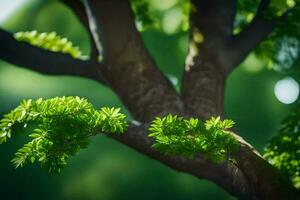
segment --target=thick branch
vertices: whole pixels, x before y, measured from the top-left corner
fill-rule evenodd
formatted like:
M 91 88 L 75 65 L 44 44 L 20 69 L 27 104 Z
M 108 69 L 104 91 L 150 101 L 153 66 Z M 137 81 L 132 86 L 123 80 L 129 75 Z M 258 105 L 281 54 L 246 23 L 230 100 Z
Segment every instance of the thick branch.
M 227 37 L 231 35 L 233 29 L 233 25 L 234 19 L 236 12 L 236 6 L 237 0 L 228 0 L 224 1 L 216 0 L 201 0 L 203 1 L 196 0 L 192 0 L 192 4 L 194 5 L 195 11 L 193 9 L 191 12 L 193 18 L 194 18 L 191 22 L 193 27 L 197 27 L 201 31 L 207 41 L 209 38 L 216 39 L 216 36 L 221 39 L 221 37 Z
M 253 199 L 267 199 L 265 200 L 274 199 L 300 199 L 300 191 L 293 187 L 291 183 L 288 179 L 288 177 L 283 177 L 278 171 L 259 155 L 252 150 L 248 145 L 241 144 L 235 156 L 237 163 L 238 168 L 242 171 L 248 181 L 250 187 L 252 192 Z
M 119 135 L 111 134 L 109 136 L 147 156 L 164 164 L 171 168 L 181 172 L 185 172 L 193 175 L 201 179 L 207 179 L 213 182 L 223 188 L 227 191 L 233 195 L 242 199 L 249 199 L 250 189 L 244 176 L 238 168 L 230 162 L 226 162 L 222 164 L 215 164 L 208 161 L 204 159 L 199 156 L 192 160 L 181 157 L 175 156 L 167 156 L 160 153 L 152 148 L 153 141 L 147 134 L 147 126 L 141 125 L 139 126 L 131 125 L 126 133 Z
M 88 20 L 94 40 L 99 42 L 99 38 L 103 35 L 104 57 L 104 64 L 96 64 L 97 70 L 104 74 L 108 82 L 118 94 L 135 117 L 141 121 L 150 121 L 153 117 L 169 113 L 183 113 L 182 103 L 170 83 L 159 71 L 144 46 L 141 38 L 135 27 L 133 15 L 128 1 L 122 0 L 86 0 L 85 3 Z M 235 196 L 241 199 L 273 199 L 277 197 L 290 197 L 296 199 L 299 195 L 267 162 L 262 159 L 246 144 L 242 142 L 235 156 L 236 164 L 228 161 L 221 164 L 214 164 L 200 157 L 191 160 L 175 156 L 166 156 L 152 149 L 153 140 L 147 136 L 147 126 L 131 126 L 126 134 L 109 136 L 152 158 L 159 161 L 176 170 L 189 173 L 199 178 L 205 178 L 217 184 Z M 183 98 L 185 102 L 186 115 L 203 118 L 222 114 L 223 93 L 225 76 L 224 64 L 220 58 L 218 50 L 223 48 L 223 39 L 228 37 L 232 24 L 226 20 L 227 26 L 220 29 L 220 36 L 215 31 L 213 35 L 218 39 L 210 40 L 211 35 L 207 34 L 216 29 L 203 26 L 204 21 L 198 17 L 202 15 L 197 11 L 192 18 L 193 22 L 190 40 L 190 49 L 183 89 Z M 12 63 L 46 74 L 56 74 L 81 76 L 101 80 L 90 62 L 75 60 L 67 55 L 52 52 L 34 47 L 25 43 L 17 42 L 12 35 L 4 31 L 0 31 L 0 58 Z M 194 37 L 195 31 L 201 31 L 203 27 L 204 42 L 202 43 Z M 211 5 L 215 5 L 217 1 L 211 0 Z M 218 19 L 216 23 L 224 20 Z M 207 6 L 210 1 L 205 1 Z
M 218 65 L 213 58 L 204 58 L 199 55 L 194 56 L 190 54 L 189 55 L 186 62 L 186 71 L 184 75 L 182 90 L 182 97 L 184 101 L 185 109 L 185 115 L 188 116 L 197 117 L 203 119 L 207 119 L 213 116 L 223 116 L 223 103 L 225 83 L 225 77 Z
M 206 119 L 212 116 L 221 115 L 223 114 L 223 105 L 224 87 L 226 75 L 224 64 L 224 60 L 222 56 L 222 49 L 230 36 L 232 31 L 233 18 L 235 14 L 235 5 L 236 1 L 219 1 L 215 0 L 209 1 L 197 1 L 193 1 L 195 10 L 192 11 L 190 15 L 190 22 L 191 26 L 189 36 L 189 51 L 186 59 L 186 63 L 182 89 L 182 96 L 184 103 L 187 116 L 191 116 L 198 117 L 202 119 Z
M 90 62 L 73 59 L 70 55 L 54 52 L 49 51 L 39 48 L 35 47 L 29 44 L 15 40 L 12 34 L 0 28 L 0 59 L 21 67 L 36 71 L 37 72 L 48 75 L 67 75 L 84 77 L 96 80 L 103 83 L 104 82 L 97 73 L 91 66 Z
M 163 115 L 167 113 L 179 113 L 182 111 L 181 102 L 176 92 L 171 84 L 156 67 L 155 63 L 145 48 L 141 38 L 136 28 L 133 14 L 128 0 L 85 0 L 85 4 L 88 14 L 90 23 L 93 24 L 96 37 L 101 36 L 101 41 L 104 51 L 104 62 L 106 67 L 99 69 L 103 74 L 117 94 L 132 113 L 137 120 L 144 121 L 149 121 L 156 116 Z
M 167 156 L 158 152 L 151 147 L 153 140 L 147 136 L 147 126 L 143 125 L 131 125 L 126 133 L 119 135 L 109 135 L 109 136 L 134 149 L 178 171 L 191 174 L 201 179 L 207 179 L 215 183 L 233 195 L 241 199 L 296 199 L 300 197 L 299 192 L 270 165 L 257 154 L 254 149 L 241 138 L 235 135 L 240 142 L 240 146 L 233 158 L 236 159 L 236 165 L 229 161 L 227 161 L 222 164 L 214 164 L 204 159 L 199 156 L 192 160 L 176 156 Z
M 231 61 L 233 58 L 227 47 L 230 37 L 227 37 L 226 31 L 220 34 L 215 31 L 219 28 L 212 27 L 206 30 L 206 25 L 199 16 L 205 15 L 200 12 L 204 2 L 208 5 L 214 4 L 214 1 L 208 2 L 207 1 L 193 1 L 197 9 L 192 12 L 190 17 L 191 23 L 191 27 L 189 41 L 189 52 L 186 61 L 186 66 L 183 83 L 182 91 L 182 95 L 184 102 L 186 116 L 198 117 L 204 119 L 211 117 L 213 115 L 222 115 L 223 109 L 223 96 L 226 77 L 230 71 L 227 67 L 238 64 Z M 236 135 L 234 136 L 240 140 L 240 148 L 234 156 L 237 168 L 241 177 L 246 177 L 243 180 L 243 187 L 247 188 L 248 194 L 246 198 L 253 199 L 297 199 L 300 195 L 293 187 L 290 182 L 286 180 L 270 165 L 255 152 L 255 150 Z M 263 1 L 259 8 L 259 14 L 268 6 L 268 1 Z M 262 26 L 265 22 L 257 17 L 252 23 Z M 254 35 L 258 31 L 264 32 L 264 29 L 269 27 L 261 27 L 250 31 Z M 240 47 L 236 47 L 236 51 L 240 51 Z M 218 180 L 213 179 L 214 183 L 218 183 Z M 208 22 L 214 22 L 213 18 Z M 211 178 L 206 177 L 207 179 L 212 180 Z M 240 198 L 245 198 L 240 196 L 236 195 Z M 209 25 L 214 27 L 214 24 Z M 188 172 L 195 175 L 193 172 Z M 223 30 L 227 30 L 225 27 Z M 207 16 L 210 17 L 209 13 Z
M 188 116 L 196 116 L 204 119 L 214 115 L 223 115 L 223 97 L 225 81 L 228 74 L 245 59 L 250 52 L 263 40 L 269 35 L 276 26 L 278 22 L 283 20 L 293 9 L 288 10 L 285 14 L 278 18 L 273 20 L 264 19 L 264 14 L 269 5 L 270 0 L 262 0 L 257 12 L 256 16 L 246 29 L 236 36 L 232 38 L 228 35 L 230 27 L 228 22 L 232 17 L 220 19 L 210 9 L 217 7 L 221 10 L 223 4 L 217 5 L 215 1 L 198 1 L 194 0 L 194 4 L 196 9 L 192 12 L 190 17 L 191 25 L 189 43 L 189 52 L 186 60 L 186 64 L 182 90 L 182 95 L 186 111 Z M 220 21 L 226 25 L 220 25 Z M 227 24 L 225 22 L 227 18 Z

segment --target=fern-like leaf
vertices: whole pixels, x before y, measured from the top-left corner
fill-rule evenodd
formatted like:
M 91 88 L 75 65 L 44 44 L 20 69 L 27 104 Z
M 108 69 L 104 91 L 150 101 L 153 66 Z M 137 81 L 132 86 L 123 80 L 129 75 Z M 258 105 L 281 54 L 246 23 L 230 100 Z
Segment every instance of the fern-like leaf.
M 71 55 L 74 58 L 83 58 L 82 53 L 79 48 L 79 47 L 73 45 L 73 43 L 66 38 L 63 38 L 60 36 L 55 32 L 51 32 L 49 33 L 45 32 L 41 33 L 35 30 L 34 31 L 22 32 L 18 32 L 14 34 L 14 36 L 17 40 L 22 42 L 26 42 L 34 46 L 45 49 L 55 52 L 60 52 Z
M 67 158 L 75 154 L 80 150 L 87 147 L 89 143 L 90 137 L 95 135 L 101 132 L 109 134 L 118 133 L 123 133 L 128 127 L 124 114 L 120 113 L 120 109 L 116 108 L 103 108 L 99 110 L 94 109 L 92 105 L 85 99 L 77 97 L 55 97 L 57 98 L 47 99 L 27 100 L 22 102 L 17 108 L 4 116 L 0 123 L 0 143 L 5 142 L 16 133 L 26 133 L 31 130 L 33 130 L 29 137 L 32 140 L 26 144 L 16 152 L 12 162 L 16 167 L 20 167 L 27 163 L 39 162 L 50 172 L 59 173 L 63 167 L 67 164 Z

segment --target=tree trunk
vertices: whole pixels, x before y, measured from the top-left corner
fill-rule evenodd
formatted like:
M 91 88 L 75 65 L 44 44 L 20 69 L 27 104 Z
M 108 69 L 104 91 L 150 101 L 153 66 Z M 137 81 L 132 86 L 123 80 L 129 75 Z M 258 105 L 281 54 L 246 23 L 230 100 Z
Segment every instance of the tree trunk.
M 240 142 L 237 152 L 230 155 L 232 159 L 220 164 L 213 163 L 199 156 L 192 160 L 183 157 L 163 155 L 152 148 L 153 140 L 147 136 L 148 123 L 155 117 L 171 113 L 205 120 L 213 116 L 223 116 L 223 101 L 226 78 L 231 71 L 240 64 L 253 48 L 270 33 L 277 23 L 273 21 L 264 20 L 261 15 L 261 9 L 265 8 L 269 1 L 262 0 L 262 5 L 252 23 L 239 35 L 233 37 L 233 23 L 236 11 L 236 0 L 191 0 L 194 8 L 190 15 L 189 50 L 186 62 L 185 71 L 180 96 L 175 90 L 170 82 L 158 69 L 154 61 L 145 47 L 135 26 L 133 14 L 131 10 L 129 0 L 84 0 L 80 3 L 69 0 L 62 0 L 76 13 L 85 27 L 89 28 L 92 45 L 91 61 L 77 61 L 68 56 L 39 49 L 26 44 L 17 42 L 12 35 L 0 29 L 0 41 L 4 44 L 0 48 L 0 58 L 12 63 L 46 74 L 76 75 L 97 80 L 110 86 L 117 94 L 133 115 L 135 119 L 143 123 L 142 125 L 131 124 L 128 131 L 122 135 L 111 135 L 109 136 L 132 148 L 176 170 L 212 181 L 239 199 L 266 199 L 300 199 L 300 192 L 284 177 L 256 152 L 254 148 L 233 132 L 232 135 Z M 97 53 L 103 53 L 103 62 L 98 64 Z M 49 63 L 61 63 L 60 67 Z M 28 54 L 37 56 L 23 56 Z M 98 45 L 101 40 L 102 46 Z

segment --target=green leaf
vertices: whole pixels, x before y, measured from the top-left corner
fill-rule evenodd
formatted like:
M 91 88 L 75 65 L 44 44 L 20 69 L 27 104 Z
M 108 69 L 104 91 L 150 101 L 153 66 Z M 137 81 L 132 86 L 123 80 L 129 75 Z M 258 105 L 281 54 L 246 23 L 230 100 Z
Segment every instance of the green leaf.
M 279 134 L 272 139 L 265 148 L 263 156 L 267 160 L 274 166 L 279 170 L 294 183 L 295 187 L 300 188 L 300 131 L 299 127 L 300 111 L 300 107 L 299 105 L 283 120 Z
M 55 32 L 45 33 L 47 32 L 41 33 L 40 33 L 35 30 L 34 31 L 22 32 L 18 32 L 14 34 L 14 36 L 17 40 L 22 42 L 26 42 L 34 46 L 56 52 L 60 52 L 71 55 L 74 58 L 82 58 L 82 54 L 78 47 L 73 45 L 72 42 L 68 41 L 67 38 L 63 38 L 61 37 Z
M 128 125 L 125 120 L 126 116 L 120 112 L 120 108 L 110 108 L 106 107 L 99 110 L 94 109 L 92 105 L 85 99 L 77 97 L 58 97 L 50 99 L 24 100 L 19 106 L 9 113 L 4 116 L 0 121 L 0 143 L 6 142 L 8 138 L 15 135 L 16 132 L 28 135 L 31 141 L 24 145 L 16 152 L 12 162 L 15 167 L 20 167 L 27 163 L 41 162 L 39 163 L 50 172 L 59 173 L 67 163 L 67 159 L 88 146 L 91 137 L 101 132 L 112 134 L 116 133 L 120 134 L 127 130 Z M 54 33 L 48 37 L 55 37 Z M 35 35 L 38 33 L 31 33 Z
M 174 115 L 168 115 L 162 118 L 157 117 L 151 124 L 149 128 L 149 136 L 154 138 L 155 142 L 152 147 L 166 155 L 177 155 L 192 158 L 198 154 L 200 154 L 207 159 L 217 163 L 225 161 L 230 153 L 231 152 L 236 150 L 237 142 L 230 134 L 227 129 L 232 127 L 234 123 L 232 120 L 224 120 L 222 121 L 220 117 L 213 117 L 204 123 L 197 119 L 193 118 L 187 119 Z

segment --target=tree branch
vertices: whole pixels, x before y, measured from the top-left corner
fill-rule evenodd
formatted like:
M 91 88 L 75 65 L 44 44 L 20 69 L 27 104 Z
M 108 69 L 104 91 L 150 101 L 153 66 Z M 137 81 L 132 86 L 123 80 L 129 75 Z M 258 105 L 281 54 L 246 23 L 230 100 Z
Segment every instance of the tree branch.
M 185 111 L 185 115 L 205 119 L 215 115 L 222 115 L 223 111 L 223 104 L 225 80 L 229 72 L 228 67 L 232 65 L 230 54 L 228 54 L 227 46 L 231 38 L 227 35 L 229 28 L 216 27 L 218 20 L 214 20 L 214 16 L 207 11 L 203 10 L 206 7 L 203 5 L 215 5 L 216 1 L 198 1 L 194 0 L 194 4 L 196 9 L 192 11 L 190 16 L 191 24 L 189 43 L 189 52 L 186 61 L 186 65 L 182 89 L 182 97 L 184 101 Z M 276 170 L 256 153 L 254 149 L 241 138 L 233 134 L 239 140 L 239 147 L 236 154 L 232 155 L 236 162 L 234 166 L 240 174 L 236 176 L 241 178 L 240 186 L 235 188 L 238 190 L 245 187 L 248 194 L 244 196 L 234 195 L 241 199 L 297 199 L 300 195 L 290 182 L 285 180 Z M 268 1 L 263 1 L 259 8 L 258 13 L 262 12 L 268 4 Z M 204 177 L 216 183 L 222 187 L 217 178 Z M 225 175 L 225 179 L 234 181 L 235 179 Z M 253 34 L 257 31 L 265 28 L 262 27 L 258 30 L 253 29 Z M 196 172 L 188 172 L 198 177 L 203 175 L 197 176 Z M 215 174 L 223 174 L 216 169 Z M 228 182 L 229 187 L 236 187 Z M 226 188 L 227 192 L 232 190 Z M 254 23 L 261 23 L 260 20 Z M 235 51 L 240 51 L 238 47 Z M 212 26 L 207 29 L 206 26 Z M 209 167 L 202 167 L 207 169 Z
M 96 65 L 97 70 L 104 74 L 106 79 L 136 118 L 144 122 L 150 121 L 153 117 L 170 113 L 183 113 L 182 102 L 170 83 L 160 72 L 144 46 L 141 38 L 135 27 L 133 15 L 128 1 L 122 0 L 85 0 L 86 13 L 94 40 L 99 42 L 99 37 L 103 35 L 104 57 L 104 63 Z M 159 161 L 176 170 L 189 173 L 199 178 L 205 178 L 217 184 L 235 196 L 241 199 L 275 199 L 279 197 L 290 197 L 294 199 L 299 198 L 299 193 L 287 182 L 281 176 L 247 144 L 239 138 L 239 148 L 233 157 L 236 162 L 227 161 L 221 164 L 215 164 L 208 161 L 199 156 L 192 160 L 176 156 L 166 156 L 152 149 L 153 140 L 147 136 L 147 125 L 131 125 L 126 133 L 121 135 L 109 135 L 109 136 L 134 149 L 154 159 Z M 213 115 L 218 115 L 222 113 L 223 93 L 225 76 L 224 65 L 219 57 L 219 52 L 214 48 L 222 47 L 223 38 L 215 43 L 209 39 L 209 35 L 204 34 L 205 38 L 203 44 L 194 38 L 195 28 L 190 36 L 190 45 L 196 44 L 196 55 L 191 45 L 189 55 L 192 59 L 188 61 L 183 90 L 183 97 L 187 111 L 185 115 L 203 118 L 207 118 Z M 46 74 L 65 75 L 76 75 L 103 81 L 91 62 L 76 60 L 67 55 L 52 52 L 34 47 L 28 44 L 16 41 L 10 33 L 0 30 L 0 59 Z M 221 31 L 218 39 L 227 37 L 229 26 Z M 196 20 L 193 26 L 201 31 L 202 23 Z M 201 15 L 196 12 L 192 20 Z M 198 50 L 206 50 L 200 55 Z
M 146 49 L 138 31 L 136 30 L 134 17 L 128 0 L 85 0 L 84 3 L 88 13 L 89 21 L 93 26 L 93 36 L 97 38 L 101 37 L 101 41 L 104 52 L 103 57 L 104 67 L 99 69 L 104 75 L 108 82 L 137 120 L 145 122 L 152 120 L 154 117 L 170 113 L 179 114 L 182 110 L 181 102 L 176 92 L 171 84 L 156 67 L 156 65 Z
M 68 6 L 79 19 L 84 27 L 88 31 L 91 48 L 90 58 L 94 63 L 98 62 L 98 58 L 100 51 L 98 51 L 96 43 L 98 42 L 96 41 L 95 41 L 90 28 L 88 16 L 87 12 L 86 12 L 84 4 L 79 0 L 61 0 L 64 4 Z
M 186 60 L 185 70 L 182 87 L 182 96 L 184 103 L 186 113 L 186 116 L 191 116 L 206 119 L 212 116 L 223 115 L 223 99 L 226 74 L 224 64 L 226 60 L 222 58 L 222 50 L 224 45 L 231 36 L 233 24 L 233 19 L 235 15 L 236 7 L 236 1 L 231 0 L 227 1 L 210 0 L 200 1 L 195 0 L 191 2 L 194 4 L 194 9 L 190 14 L 190 22 L 191 26 L 189 34 L 189 51 Z
M 240 33 L 238 35 L 234 36 L 232 40 L 228 43 L 228 47 L 225 53 L 225 57 L 229 58 L 230 63 L 228 63 L 227 67 L 227 71 L 231 71 L 243 61 L 249 54 L 252 51 L 258 46 L 260 42 L 267 38 L 270 33 L 276 28 L 277 24 L 285 20 L 288 15 L 293 12 L 295 8 L 299 6 L 297 3 L 293 8 L 288 9 L 283 15 L 274 19 L 267 19 L 264 17 L 264 13 L 268 8 L 269 3 L 270 5 L 270 0 L 262 0 L 256 15 L 249 25 Z
M 164 164 L 173 169 L 181 172 L 185 172 L 193 175 L 201 179 L 207 179 L 215 183 L 233 195 L 238 197 L 242 199 L 247 199 L 250 192 L 249 188 L 247 186 L 247 181 L 244 176 L 238 168 L 230 162 L 226 162 L 222 164 L 215 164 L 202 158 L 199 156 L 192 160 L 177 156 L 167 156 L 160 153 L 152 148 L 153 140 L 147 134 L 147 125 L 131 125 L 126 133 L 119 135 L 113 134 L 107 135 L 145 155 Z
M 147 125 L 135 125 L 131 124 L 127 132 L 121 135 L 111 134 L 107 136 L 115 139 L 124 144 L 166 165 L 175 170 L 191 174 L 201 179 L 207 179 L 215 183 L 233 195 L 241 199 L 281 199 L 286 199 L 288 196 L 291 199 L 296 199 L 300 197 L 299 191 L 298 191 L 286 180 L 266 161 L 261 158 L 252 147 L 241 138 L 233 133 L 232 133 L 240 143 L 239 148 L 233 157 L 236 161 L 235 165 L 231 161 L 227 161 L 221 164 L 215 164 L 206 160 L 199 156 L 193 159 L 188 159 L 177 156 L 167 156 L 160 153 L 152 148 L 153 141 L 147 134 Z
M 17 41 L 12 34 L 0 28 L 0 59 L 18 66 L 32 70 L 43 74 L 50 75 L 65 75 L 78 76 L 93 79 L 103 83 L 105 82 L 99 75 L 91 66 L 90 62 L 79 60 L 73 59 L 70 55 L 50 51 L 35 47 L 27 43 Z
M 272 199 L 300 199 L 300 190 L 297 190 L 288 179 L 288 177 L 285 177 L 258 154 L 250 147 L 244 143 L 240 143 L 240 146 L 236 153 L 234 157 L 237 162 L 237 167 L 242 171 L 246 178 L 252 191 L 252 199 L 263 199 L 267 200 Z
M 233 30 L 233 24 L 236 12 L 236 7 L 237 1 L 235 0 L 219 1 L 221 0 L 201 0 L 203 1 L 196 0 L 192 0 L 191 2 L 196 10 L 197 11 L 191 11 L 192 17 L 191 15 L 192 21 L 191 19 L 192 28 L 196 26 L 204 36 L 207 43 L 209 38 L 216 39 L 216 35 L 220 39 L 230 36 Z
M 244 60 L 251 51 L 263 40 L 269 35 L 276 26 L 278 22 L 284 20 L 293 9 L 288 10 L 285 14 L 278 18 L 273 20 L 264 19 L 264 14 L 269 5 L 270 0 L 262 0 L 258 8 L 256 16 L 245 30 L 238 35 L 232 38 L 230 30 L 230 24 L 229 22 L 233 15 L 232 13 L 227 18 L 221 15 L 221 19 L 216 15 L 217 11 L 212 9 L 216 7 L 221 11 L 222 4 L 218 5 L 216 0 L 206 1 L 197 1 L 193 1 L 195 10 L 190 14 L 191 28 L 189 38 L 189 52 L 187 56 L 182 88 L 182 96 L 184 103 L 187 116 L 195 116 L 204 119 L 214 115 L 223 115 L 223 101 L 225 82 L 227 75 Z M 234 8 L 232 3 L 230 11 Z M 226 8 L 229 5 L 222 5 Z

